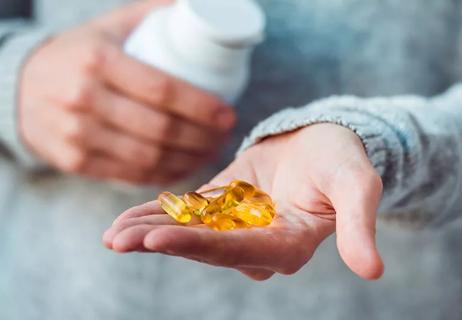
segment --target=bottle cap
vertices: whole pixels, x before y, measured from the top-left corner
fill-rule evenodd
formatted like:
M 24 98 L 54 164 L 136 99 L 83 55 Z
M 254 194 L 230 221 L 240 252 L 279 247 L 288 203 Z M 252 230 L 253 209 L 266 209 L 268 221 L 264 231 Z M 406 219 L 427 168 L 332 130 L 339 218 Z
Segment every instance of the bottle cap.
M 176 23 L 180 23 L 189 28 L 195 29 L 206 36 L 219 43 L 226 46 L 237 47 L 246 47 L 253 46 L 261 42 L 264 37 L 265 21 L 265 17 L 260 7 L 256 4 L 254 0 L 179 0 L 177 4 L 180 14 Z

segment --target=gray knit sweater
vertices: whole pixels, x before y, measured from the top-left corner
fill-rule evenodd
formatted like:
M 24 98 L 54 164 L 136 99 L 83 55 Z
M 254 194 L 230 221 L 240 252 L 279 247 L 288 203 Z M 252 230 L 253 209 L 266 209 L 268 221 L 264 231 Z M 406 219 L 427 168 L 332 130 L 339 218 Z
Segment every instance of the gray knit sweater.
M 411 224 L 415 227 L 446 222 L 461 216 L 462 200 L 462 84 L 455 86 L 444 94 L 428 99 L 416 96 L 398 96 L 387 98 L 375 98 L 363 99 L 353 96 L 335 96 L 314 102 L 304 107 L 284 109 L 258 124 L 244 142 L 241 149 L 247 148 L 265 137 L 279 134 L 308 125 L 323 122 L 335 123 L 349 128 L 359 135 L 365 145 L 369 158 L 382 178 L 384 185 L 384 194 L 381 204 L 379 217 L 404 223 Z
M 306 268 L 293 277 L 277 277 L 264 284 L 256 284 L 229 270 L 208 267 L 191 262 L 157 255 L 117 255 L 104 249 L 100 243 L 101 234 L 117 214 L 130 206 L 151 199 L 158 188 L 130 189 L 54 172 L 36 172 L 37 159 L 22 144 L 17 133 L 16 98 L 18 79 L 24 58 L 45 38 L 127 1 L 119 0 L 38 0 L 34 1 L 35 23 L 28 15 L 29 1 L 0 0 L 0 81 L 0 136 L 2 156 L 0 160 L 0 319 L 181 319 L 186 317 L 204 319 L 393 319 L 458 319 L 462 313 L 462 224 L 458 218 L 462 205 L 462 84 L 445 91 L 461 79 L 462 42 L 460 25 L 462 1 L 341 0 L 260 0 L 269 17 L 268 40 L 256 51 L 251 84 L 238 106 L 239 126 L 221 162 L 208 168 L 215 173 L 231 160 L 244 135 L 251 131 L 241 148 L 245 148 L 265 137 L 317 122 L 333 122 L 352 129 L 362 138 L 371 161 L 383 178 L 385 190 L 379 217 L 414 226 L 437 225 L 441 227 L 418 232 L 379 224 L 378 240 L 387 268 L 384 278 L 377 283 L 366 283 L 352 275 L 338 258 L 333 238 L 326 241 Z M 179 192 L 205 181 L 205 174 L 176 187 Z

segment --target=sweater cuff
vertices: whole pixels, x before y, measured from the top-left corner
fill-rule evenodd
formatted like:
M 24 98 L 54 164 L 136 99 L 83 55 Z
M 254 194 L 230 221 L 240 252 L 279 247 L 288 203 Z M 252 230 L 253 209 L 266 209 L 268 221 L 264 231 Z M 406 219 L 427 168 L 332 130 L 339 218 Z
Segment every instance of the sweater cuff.
M 409 96 L 402 96 L 397 99 L 393 98 L 374 98 L 364 99 L 353 96 L 334 96 L 316 101 L 300 108 L 287 108 L 275 114 L 258 124 L 244 140 L 239 150 L 238 154 L 267 137 L 277 135 L 296 130 L 309 125 L 320 123 L 333 123 L 347 128 L 355 132 L 361 140 L 372 164 L 382 177 L 387 174 L 386 169 L 387 162 L 400 155 L 391 153 L 390 150 L 399 150 L 403 142 L 400 138 L 380 115 L 387 112 L 396 105 L 405 104 L 410 107 L 422 105 L 425 101 L 419 97 Z
M 21 71 L 23 64 L 35 47 L 47 39 L 50 35 L 51 31 L 38 28 L 32 31 L 28 30 L 23 33 L 21 32 L 12 35 L 5 39 L 2 46 L 0 46 L 0 140 L 17 160 L 23 165 L 31 168 L 44 166 L 44 163 L 26 147 L 20 136 L 17 125 L 17 97 Z

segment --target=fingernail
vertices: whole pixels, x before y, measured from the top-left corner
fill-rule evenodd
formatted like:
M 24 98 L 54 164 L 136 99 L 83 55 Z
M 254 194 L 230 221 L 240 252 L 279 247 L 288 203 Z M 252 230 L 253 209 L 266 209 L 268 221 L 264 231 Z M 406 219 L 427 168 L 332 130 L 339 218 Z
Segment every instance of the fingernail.
M 236 118 L 233 112 L 226 110 L 227 111 L 223 111 L 219 112 L 216 118 L 216 120 L 219 126 L 220 127 L 224 129 L 228 129 L 232 128 L 235 124 Z

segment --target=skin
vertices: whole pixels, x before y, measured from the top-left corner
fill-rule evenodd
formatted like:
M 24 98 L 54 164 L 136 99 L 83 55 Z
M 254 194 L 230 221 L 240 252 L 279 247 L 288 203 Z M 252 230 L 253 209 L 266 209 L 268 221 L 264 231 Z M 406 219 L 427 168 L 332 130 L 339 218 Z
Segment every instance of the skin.
M 215 97 L 195 88 L 191 85 L 137 61 L 124 54 L 122 47 L 125 39 L 145 15 L 158 6 L 168 4 L 169 1 L 154 0 L 138 2 L 110 13 L 75 29 L 59 34 L 48 41 L 34 52 L 27 61 L 22 71 L 19 94 L 19 129 L 25 143 L 40 157 L 60 171 L 102 179 L 121 180 L 133 183 L 170 183 L 183 178 L 215 156 L 235 122 L 235 116 L 231 108 Z
M 336 231 L 338 250 L 343 260 L 353 272 L 366 279 L 377 279 L 383 274 L 384 266 L 375 244 L 375 231 L 376 213 L 382 192 L 382 181 L 370 162 L 360 139 L 353 131 L 333 124 L 316 124 L 290 133 L 265 139 L 239 155 L 233 163 L 202 188 L 224 185 L 235 179 L 248 181 L 270 194 L 276 203 L 277 216 L 269 227 L 218 232 L 195 222 L 187 226 L 179 226 L 161 210 L 156 200 L 127 210 L 114 223 L 103 236 L 103 242 L 109 248 L 118 252 L 141 251 L 154 252 L 186 258 L 217 266 L 222 266 L 236 269 L 255 280 L 269 279 L 274 273 L 293 274 L 308 262 L 321 242 Z

